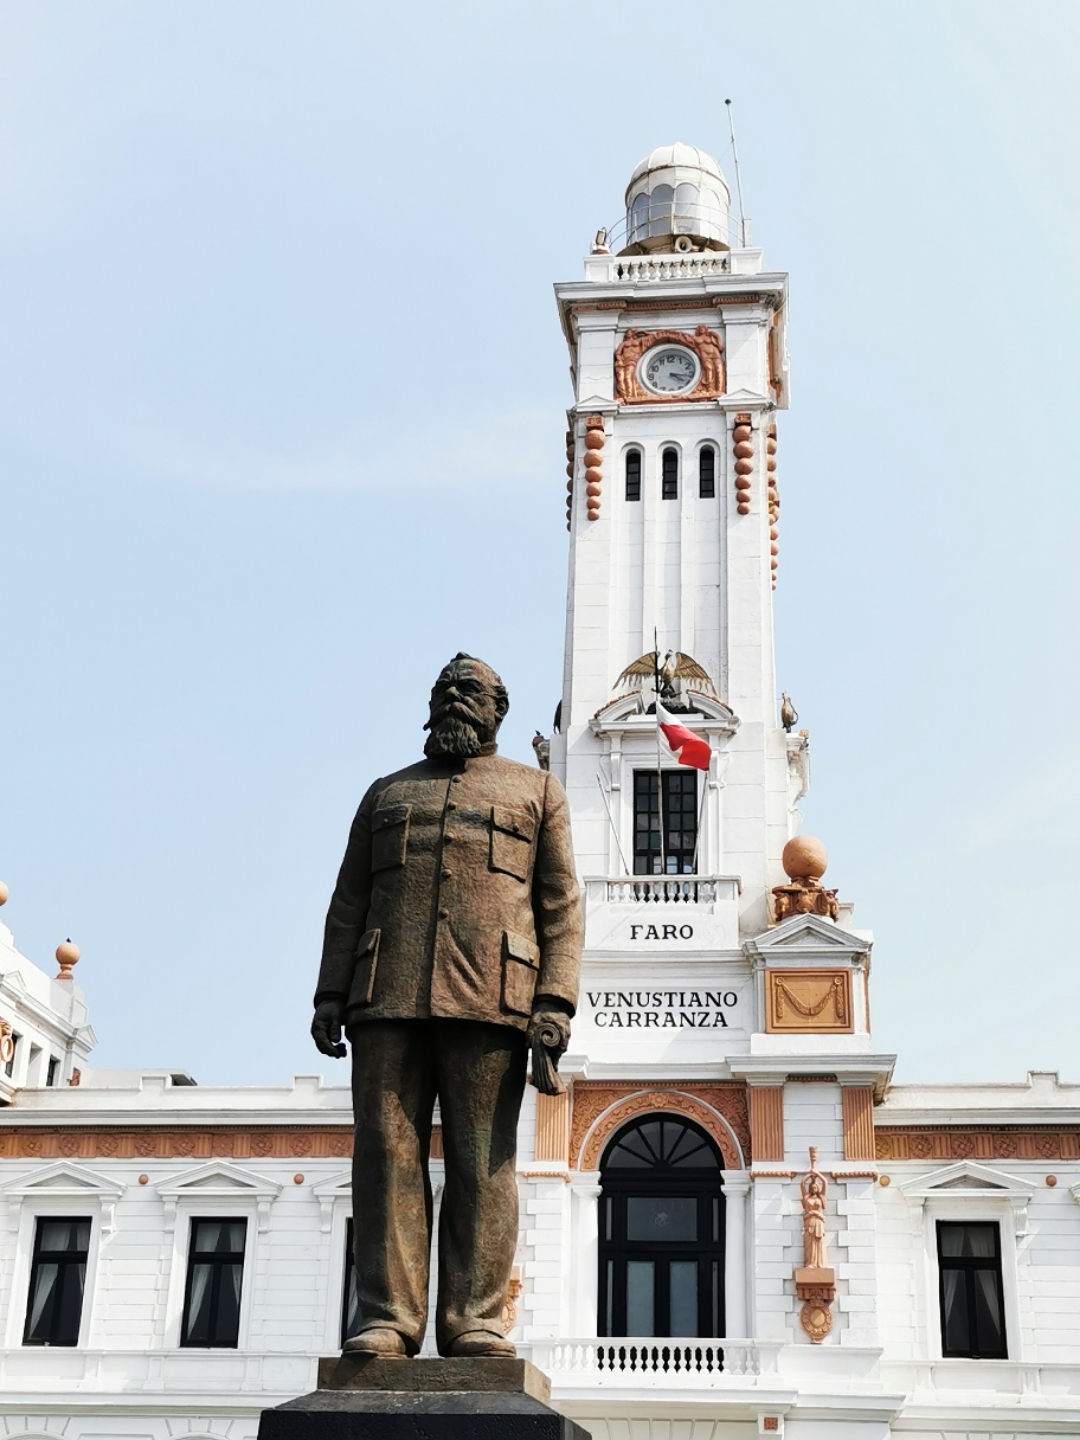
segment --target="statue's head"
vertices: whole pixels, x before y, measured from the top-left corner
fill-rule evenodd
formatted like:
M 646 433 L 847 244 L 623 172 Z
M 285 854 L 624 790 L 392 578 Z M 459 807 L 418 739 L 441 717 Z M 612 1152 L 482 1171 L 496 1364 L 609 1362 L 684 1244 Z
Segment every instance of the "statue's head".
M 460 652 L 440 673 L 431 693 L 429 719 L 425 727 L 430 733 L 423 749 L 429 758 L 448 756 L 466 757 L 479 755 L 485 745 L 492 744 L 509 704 L 506 690 L 497 674 L 482 661 Z

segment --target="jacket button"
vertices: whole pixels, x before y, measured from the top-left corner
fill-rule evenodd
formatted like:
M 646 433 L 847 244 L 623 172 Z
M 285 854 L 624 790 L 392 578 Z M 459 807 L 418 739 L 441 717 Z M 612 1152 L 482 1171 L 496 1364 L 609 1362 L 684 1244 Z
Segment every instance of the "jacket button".
M 441 878 L 445 880 L 452 878 L 452 873 L 448 869 L 444 869 L 441 873 Z
M 438 913 L 438 918 L 441 920 L 445 920 L 449 918 L 449 911 L 445 909 L 440 909 Z
M 461 783 L 461 776 L 456 775 L 452 777 L 452 783 Z
M 513 834 L 519 834 L 519 827 L 515 823 L 512 827 Z
M 453 836 L 449 834 L 444 834 L 443 841 L 444 845 L 452 842 Z
M 450 800 L 447 805 L 447 810 L 451 811 L 456 809 L 456 804 Z

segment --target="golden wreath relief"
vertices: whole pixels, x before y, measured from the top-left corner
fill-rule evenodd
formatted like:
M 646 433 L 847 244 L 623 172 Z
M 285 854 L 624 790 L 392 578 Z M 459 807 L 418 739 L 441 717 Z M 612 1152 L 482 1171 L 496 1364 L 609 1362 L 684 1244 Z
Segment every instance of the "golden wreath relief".
M 657 404 L 717 399 L 725 393 L 725 373 L 721 339 L 718 332 L 701 323 L 692 334 L 671 330 L 649 331 L 629 329 L 616 350 L 614 360 L 617 399 L 624 404 Z M 646 352 L 661 344 L 677 344 L 693 351 L 697 356 L 700 367 L 699 382 L 689 394 L 665 396 L 655 394 L 643 388 L 638 377 L 638 363 Z
M 765 973 L 766 999 L 766 1033 L 853 1033 L 853 1020 L 850 970 L 789 970 L 767 969 Z

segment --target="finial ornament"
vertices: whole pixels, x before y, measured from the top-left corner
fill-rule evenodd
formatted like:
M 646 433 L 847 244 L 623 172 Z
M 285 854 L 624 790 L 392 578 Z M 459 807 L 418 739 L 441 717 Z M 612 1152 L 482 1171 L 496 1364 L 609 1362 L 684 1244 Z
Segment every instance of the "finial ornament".
M 8 887 L 4 882 L 0 881 L 0 907 L 6 902 L 9 897 L 9 891 Z
M 73 967 L 79 961 L 81 952 L 69 937 L 57 947 L 56 958 L 61 970 L 55 978 L 59 981 L 73 981 Z
M 820 882 L 827 867 L 827 852 L 822 842 L 814 837 L 802 835 L 794 837 L 786 843 L 780 861 L 789 879 L 787 884 L 775 887 L 772 891 L 775 919 L 779 922 L 797 914 L 815 914 L 836 921 L 840 915 L 836 890 L 826 890 Z
M 831 1331 L 833 1318 L 830 1306 L 835 1297 L 835 1271 L 826 1265 L 826 1202 L 828 1183 L 817 1167 L 817 1147 L 809 1147 L 810 1169 L 799 1184 L 803 1217 L 804 1265 L 793 1272 L 797 1297 L 804 1302 L 800 1314 L 800 1324 L 812 1343 L 820 1344 Z

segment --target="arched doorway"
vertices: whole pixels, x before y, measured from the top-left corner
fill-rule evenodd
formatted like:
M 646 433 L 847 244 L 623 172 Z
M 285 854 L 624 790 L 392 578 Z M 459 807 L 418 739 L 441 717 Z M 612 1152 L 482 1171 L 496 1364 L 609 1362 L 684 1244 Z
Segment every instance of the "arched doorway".
M 615 1133 L 601 1160 L 598 1321 L 602 1336 L 714 1337 L 724 1333 L 724 1199 L 721 1186 L 722 1160 L 715 1144 L 700 1126 L 675 1114 L 651 1114 L 635 1120 Z

